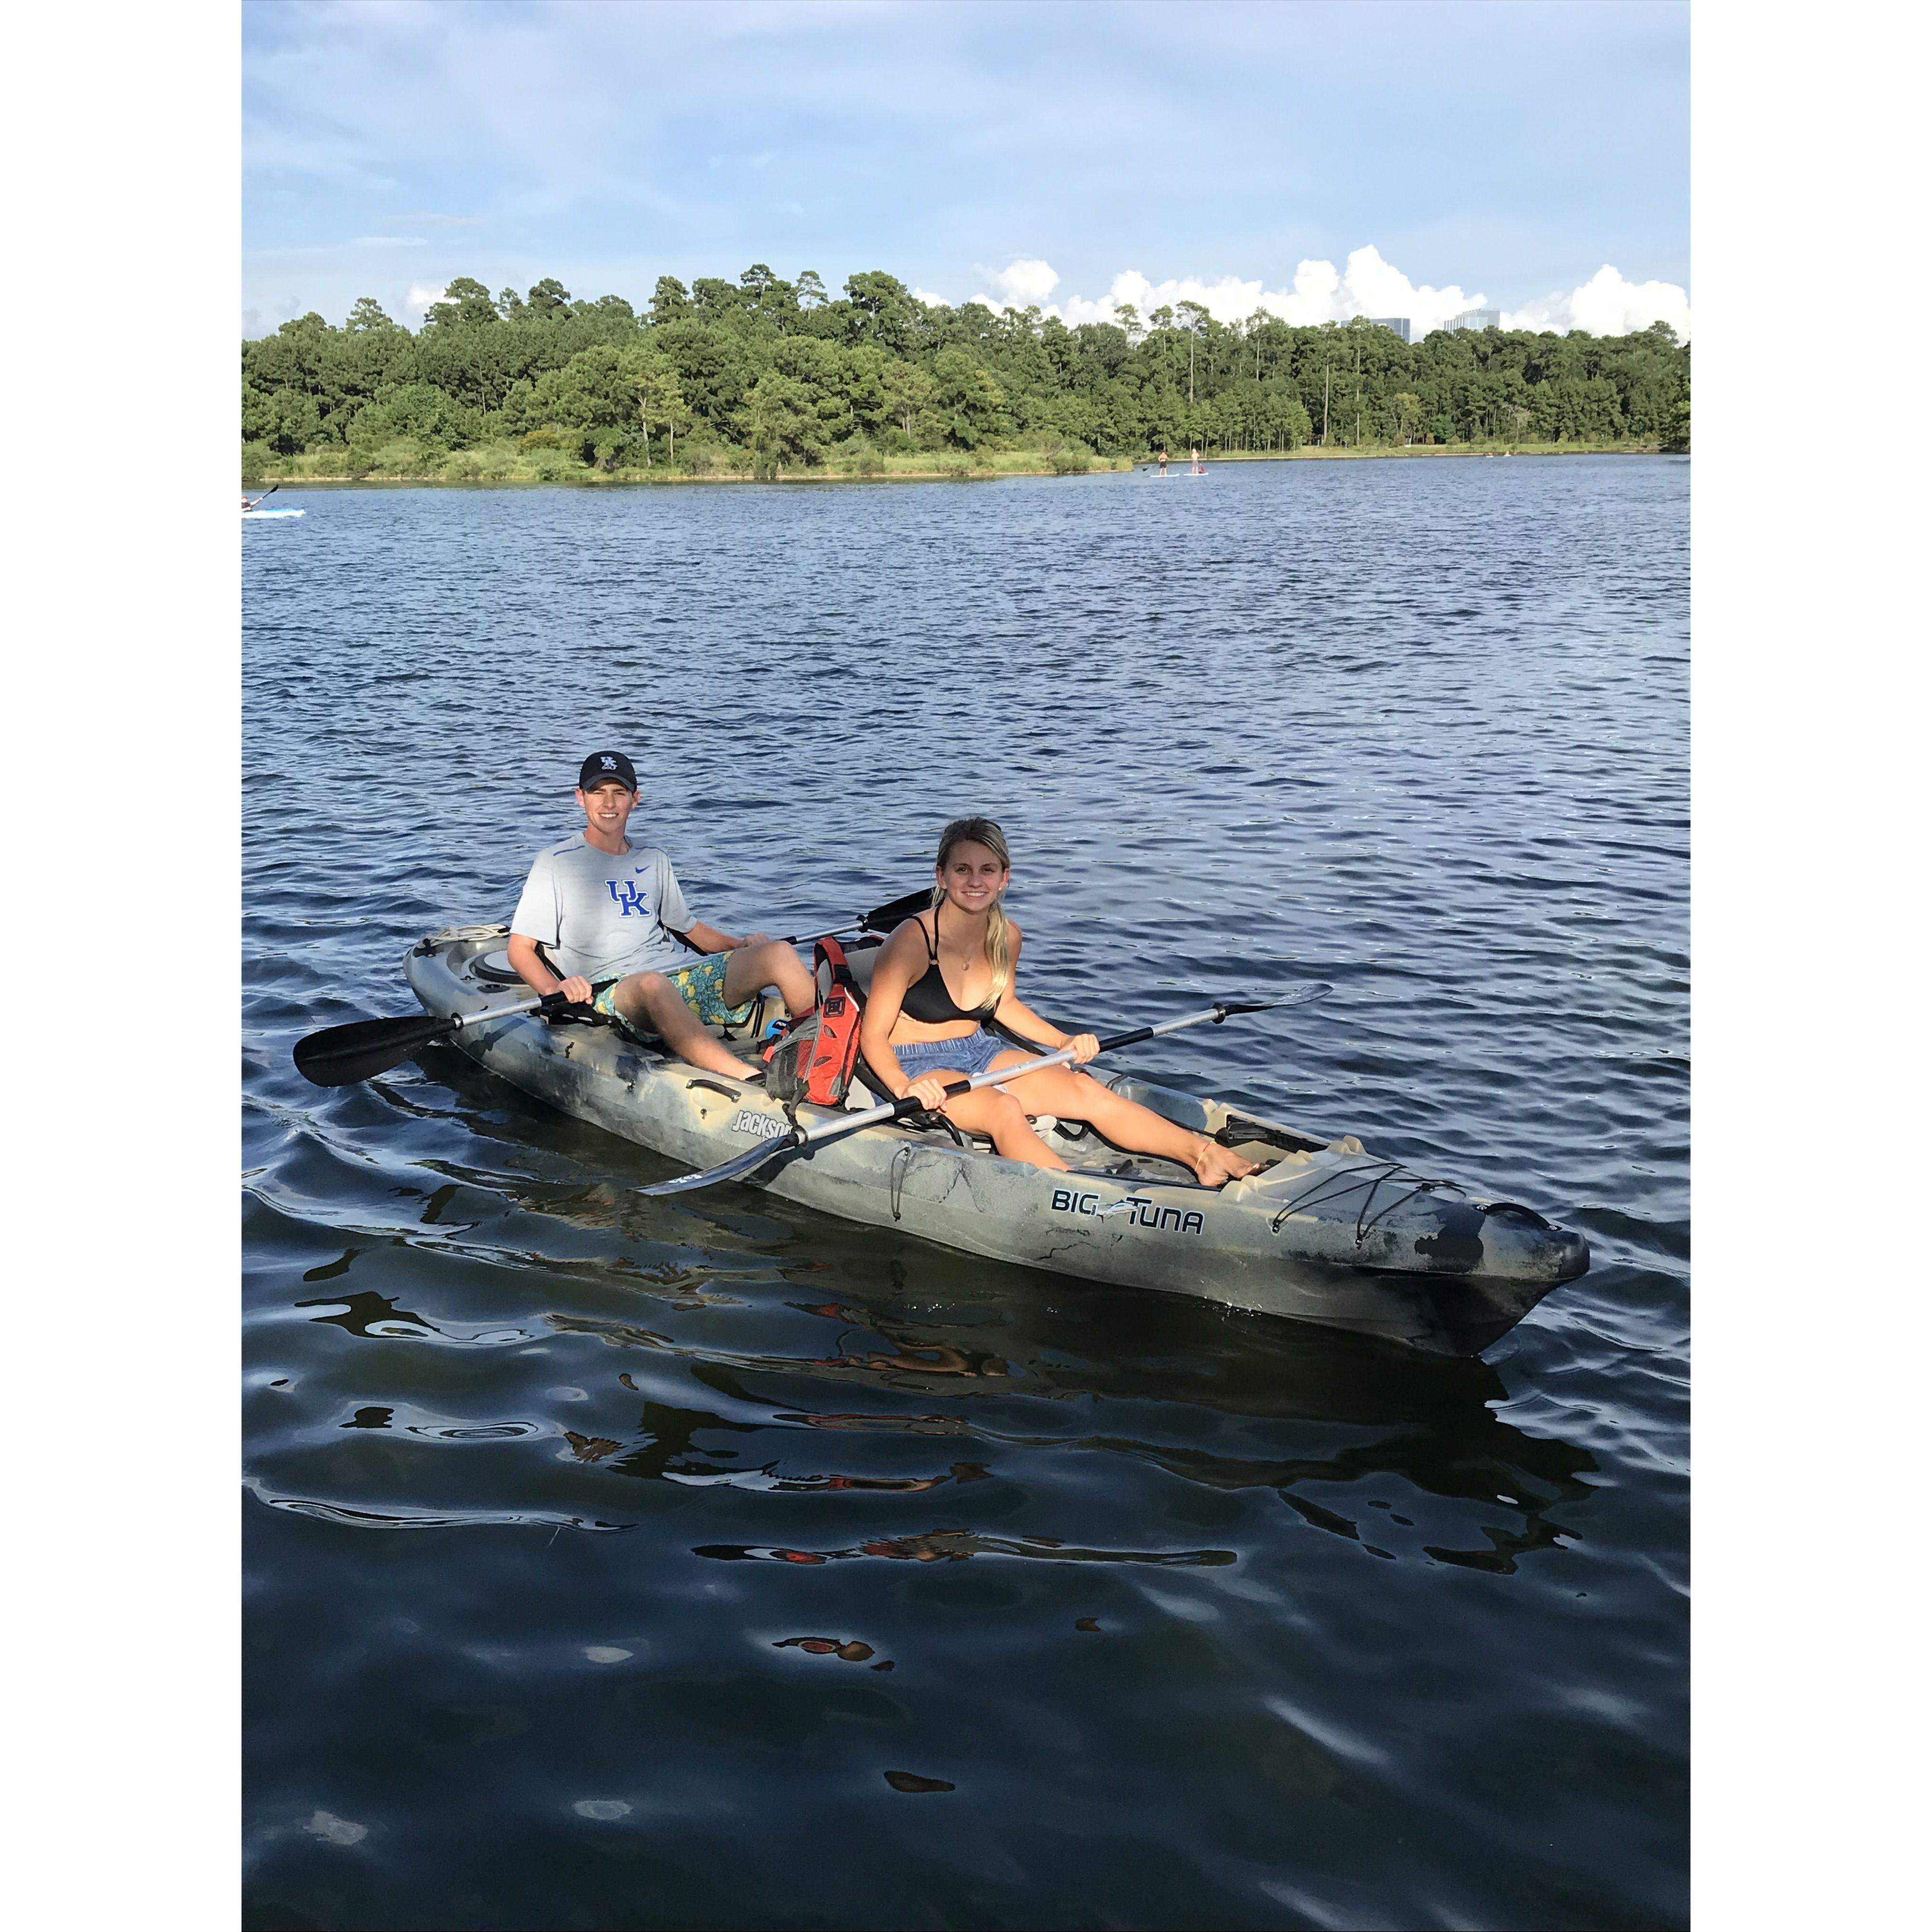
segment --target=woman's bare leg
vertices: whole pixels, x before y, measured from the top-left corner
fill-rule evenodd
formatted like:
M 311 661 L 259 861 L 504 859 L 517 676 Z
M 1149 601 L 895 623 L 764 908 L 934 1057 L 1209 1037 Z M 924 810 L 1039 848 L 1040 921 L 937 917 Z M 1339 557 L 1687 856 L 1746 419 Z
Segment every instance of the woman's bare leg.
M 1204 1136 L 1183 1128 L 1151 1110 L 1114 1093 L 1084 1073 L 1061 1066 L 1027 1075 L 1010 1082 L 1007 1089 L 1025 1112 L 1087 1121 L 1117 1146 L 1178 1161 L 1192 1170 L 1204 1186 L 1216 1187 L 1256 1171 L 1256 1165 Z M 1021 1064 L 1029 1056 L 1015 1051 L 998 1057 L 992 1065 Z
M 967 1132 L 986 1134 L 993 1139 L 996 1150 L 1002 1156 L 1054 1171 L 1067 1172 L 1067 1163 L 1046 1144 L 1033 1128 L 1020 1102 L 997 1088 L 986 1088 L 948 1098 L 944 1109 L 946 1117 Z M 959 1070 L 933 1070 L 941 1079 L 948 1082 L 968 1077 Z

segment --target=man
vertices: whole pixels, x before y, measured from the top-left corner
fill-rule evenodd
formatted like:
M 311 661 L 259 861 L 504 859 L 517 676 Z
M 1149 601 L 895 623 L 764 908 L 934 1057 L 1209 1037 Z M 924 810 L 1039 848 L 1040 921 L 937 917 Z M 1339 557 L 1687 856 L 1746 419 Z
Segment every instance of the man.
M 596 1009 L 660 1037 L 677 1056 L 710 1070 L 742 1078 L 744 1064 L 706 1029 L 710 1024 L 746 1024 L 752 1002 L 763 988 L 775 985 L 794 1017 L 809 1011 L 816 1000 L 814 977 L 791 947 L 758 934 L 735 939 L 694 918 L 664 852 L 628 842 L 625 826 L 639 798 L 634 767 L 625 754 L 607 751 L 584 760 L 574 796 L 586 818 L 584 830 L 537 854 L 514 914 L 508 952 L 512 967 L 539 994 L 560 991 L 575 1003 L 592 1000 L 592 980 L 617 979 L 594 998 Z M 540 944 L 566 976 L 560 979 L 538 953 Z M 682 941 L 706 956 L 690 963 Z

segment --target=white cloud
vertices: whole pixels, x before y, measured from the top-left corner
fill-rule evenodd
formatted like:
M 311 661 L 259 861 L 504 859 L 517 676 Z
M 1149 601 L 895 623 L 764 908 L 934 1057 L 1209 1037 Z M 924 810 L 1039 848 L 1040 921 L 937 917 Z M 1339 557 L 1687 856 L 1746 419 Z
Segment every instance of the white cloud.
M 1004 269 L 994 272 L 976 263 L 975 273 L 997 293 L 976 298 L 995 310 L 1045 304 L 1060 279 L 1048 263 L 1037 258 L 1018 258 Z
M 909 291 L 916 300 L 929 307 L 943 307 L 951 306 L 945 296 L 930 291 L 914 287 Z
M 1072 325 L 1112 320 L 1118 304 L 1132 305 L 1144 320 L 1152 310 L 1185 301 L 1196 302 L 1223 323 L 1246 319 L 1262 309 L 1297 326 L 1346 320 L 1354 314 L 1408 315 L 1424 331 L 1482 302 L 1457 286 L 1418 288 L 1369 245 L 1352 252 L 1342 272 L 1326 261 L 1306 260 L 1298 264 L 1291 287 L 1270 291 L 1262 280 L 1225 276 L 1213 281 L 1186 277 L 1154 283 L 1138 270 L 1128 269 L 1115 276 L 1105 297 L 1096 299 L 1071 294 L 1057 303 L 1048 300 L 1061 280 L 1048 262 L 1034 258 L 1021 258 L 999 271 L 975 268 L 986 292 L 974 298 L 995 311 L 1034 305 Z
M 1690 306 L 1687 292 L 1681 286 L 1654 280 L 1635 284 L 1628 282 L 1616 268 L 1606 263 L 1589 280 L 1566 294 L 1554 293 L 1503 316 L 1504 327 L 1564 332 L 1577 328 L 1598 335 L 1616 335 L 1638 331 L 1660 320 L 1670 324 L 1681 339 L 1688 339 L 1691 334 Z
M 1417 284 L 1370 244 L 1352 250 L 1342 270 L 1326 260 L 1306 258 L 1298 264 L 1290 286 L 1270 290 L 1262 279 L 1174 278 L 1156 284 L 1137 269 L 1123 270 L 1099 299 L 1068 294 L 1057 302 L 1048 301 L 1061 279 L 1044 260 L 1021 258 L 1000 271 L 975 268 L 987 292 L 975 298 L 996 310 L 1036 305 L 1070 325 L 1112 321 L 1117 305 L 1132 306 L 1144 323 L 1152 310 L 1186 301 L 1197 302 L 1223 324 L 1245 320 L 1261 310 L 1298 327 L 1347 320 L 1355 316 L 1407 317 L 1416 340 L 1468 310 L 1487 306 L 1481 291 L 1466 292 L 1460 285 Z M 1504 326 L 1530 328 L 1585 328 L 1599 334 L 1622 334 L 1641 328 L 1661 317 L 1684 336 L 1689 334 L 1689 302 L 1682 288 L 1658 281 L 1632 285 L 1607 265 L 1589 280 L 1567 295 L 1556 293 L 1503 316 Z M 941 298 L 922 292 L 920 299 L 934 303 Z
M 432 285 L 412 282 L 404 304 L 405 313 L 412 322 L 419 326 L 428 307 L 444 299 L 447 285 Z

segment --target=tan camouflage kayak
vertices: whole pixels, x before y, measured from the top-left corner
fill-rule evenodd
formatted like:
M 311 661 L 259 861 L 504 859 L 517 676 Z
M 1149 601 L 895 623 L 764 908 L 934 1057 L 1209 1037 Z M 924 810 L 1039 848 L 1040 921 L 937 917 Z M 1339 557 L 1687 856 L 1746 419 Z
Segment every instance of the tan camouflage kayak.
M 1100 1068 L 1090 1070 L 1117 1091 L 1263 1164 L 1254 1176 L 1210 1190 L 1178 1163 L 1118 1150 L 1081 1124 L 1055 1123 L 1044 1130 L 1072 1171 L 1063 1174 L 1010 1161 L 942 1124 L 883 1123 L 773 1160 L 744 1185 L 818 1210 L 954 1249 L 1094 1281 L 1185 1294 L 1238 1308 L 1354 1330 L 1442 1353 L 1473 1354 L 1500 1336 L 1551 1289 L 1588 1268 L 1585 1240 L 1520 1204 L 1474 1198 L 1456 1185 L 1372 1154 L 1353 1136 L 1331 1139 L 1246 1114 L 1216 1099 Z M 753 1025 L 742 1040 L 719 1035 L 744 1060 L 742 1080 L 703 1071 L 618 1027 L 524 1012 L 460 1028 L 458 1049 L 530 1095 L 690 1168 L 706 1168 L 793 1128 L 783 1106 L 764 1090 Z M 405 974 L 424 1009 L 436 1016 L 476 1013 L 524 990 L 503 957 L 507 928 L 470 926 L 425 938 L 406 956 Z M 851 963 L 863 983 L 871 955 L 855 949 Z M 831 1111 L 801 1106 L 801 1122 L 835 1118 Z

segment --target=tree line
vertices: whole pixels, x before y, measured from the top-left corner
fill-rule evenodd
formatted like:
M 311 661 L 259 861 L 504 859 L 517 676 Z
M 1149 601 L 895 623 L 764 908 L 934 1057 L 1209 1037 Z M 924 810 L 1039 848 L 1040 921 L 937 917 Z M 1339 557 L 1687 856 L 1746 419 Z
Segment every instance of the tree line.
M 302 465 L 333 474 L 483 473 L 514 459 L 525 470 L 778 473 L 870 457 L 1021 448 L 1120 458 L 1196 446 L 1211 452 L 1502 442 L 1689 446 L 1689 349 L 1665 323 L 1622 338 L 1520 331 L 1435 332 L 1414 345 L 1368 320 L 1295 328 L 1264 312 L 1228 324 L 1187 301 L 1072 327 L 1038 310 L 927 304 L 884 272 L 854 274 L 834 296 L 811 270 L 786 280 L 760 263 L 732 281 L 660 277 L 644 314 L 619 296 L 578 300 L 554 279 L 518 293 L 458 278 L 412 332 L 364 297 L 338 328 L 311 312 L 242 345 L 244 470 Z

